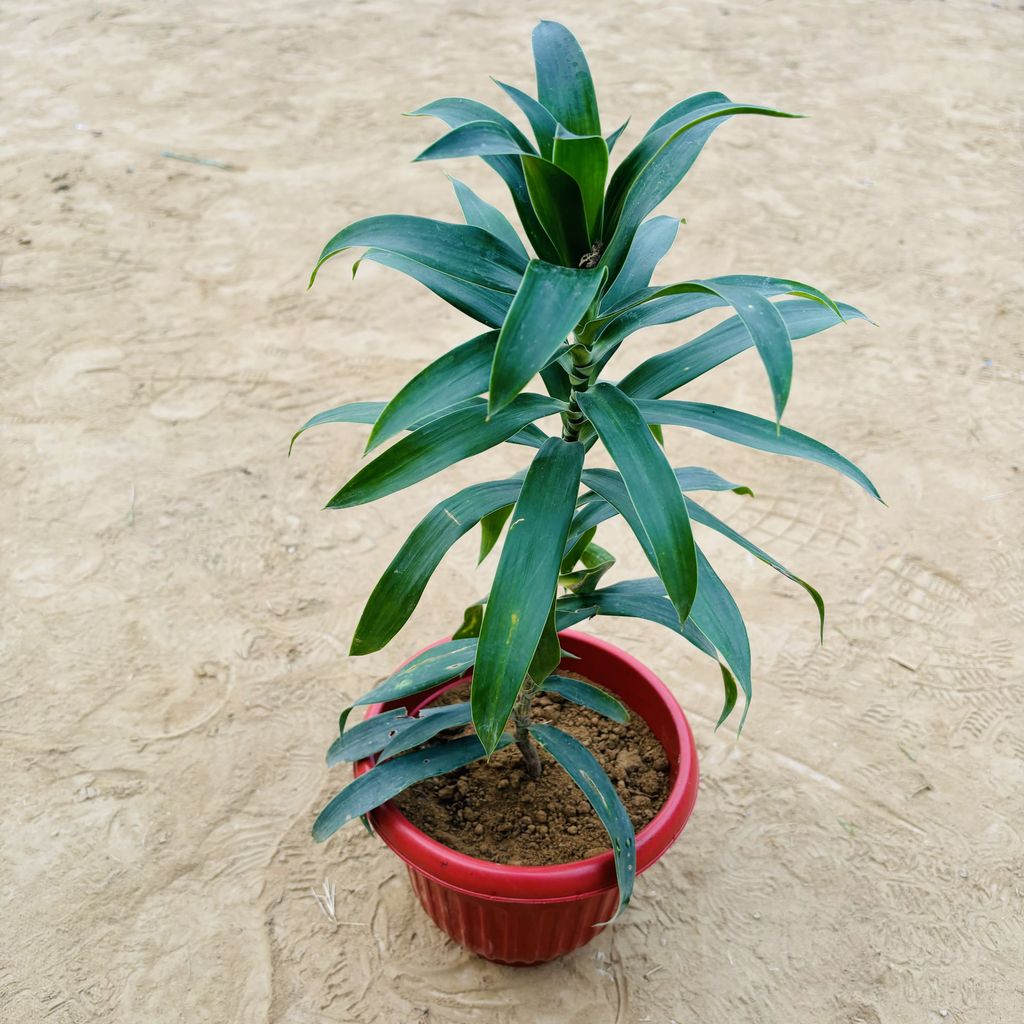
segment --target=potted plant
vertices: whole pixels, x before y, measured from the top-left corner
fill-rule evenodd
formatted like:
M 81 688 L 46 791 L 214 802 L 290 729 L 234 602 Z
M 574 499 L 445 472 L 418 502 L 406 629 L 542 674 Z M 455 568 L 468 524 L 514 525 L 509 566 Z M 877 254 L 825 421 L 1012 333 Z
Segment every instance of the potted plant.
M 792 342 L 864 314 L 799 281 L 743 274 L 651 286 L 652 273 L 677 234 L 676 218 L 650 215 L 683 178 L 714 129 L 734 115 L 795 116 L 707 92 L 683 100 L 658 118 L 609 176 L 609 158 L 626 125 L 604 135 L 587 61 L 576 39 L 561 25 L 544 20 L 532 33 L 538 96 L 497 83 L 528 120 L 533 140 L 500 112 L 470 99 L 444 98 L 413 112 L 440 118 L 450 129 L 417 159 L 480 157 L 505 180 L 528 245 L 505 216 L 459 181 L 452 181 L 466 224 L 397 215 L 374 216 L 345 227 L 327 243 L 313 272 L 347 249 L 412 277 L 488 329 L 448 351 L 412 378 L 390 401 L 348 403 L 313 417 L 299 432 L 326 422 L 369 423 L 368 462 L 329 500 L 327 508 L 343 509 L 381 499 L 499 444 L 518 444 L 530 455 L 521 473 L 468 485 L 427 512 L 377 583 L 355 630 L 351 654 L 375 653 L 397 636 L 450 545 L 479 525 L 481 561 L 507 529 L 489 594 L 471 606 L 453 636 L 421 651 L 353 705 L 370 709 L 363 722 L 348 728 L 345 708 L 327 763 L 353 762 L 355 778 L 325 806 L 312 829 L 320 842 L 357 817 L 406 861 L 415 890 L 433 919 L 457 940 L 491 960 L 522 964 L 550 959 L 582 944 L 628 905 L 636 874 L 660 857 L 680 833 L 696 798 L 697 760 L 686 718 L 662 683 L 628 653 L 567 628 L 591 616 L 640 616 L 672 629 L 721 666 L 725 722 L 743 693 L 745 717 L 751 697 L 750 649 L 740 610 L 694 539 L 692 523 L 725 536 L 808 592 L 824 625 L 824 605 L 816 590 L 704 507 L 693 494 L 703 491 L 751 492 L 704 467 L 672 467 L 663 448 L 663 427 L 685 427 L 764 451 L 811 460 L 845 475 L 877 498 L 876 490 L 859 468 L 824 444 L 781 425 L 792 378 Z M 755 348 L 766 370 L 776 416 L 769 420 L 724 407 L 664 397 L 748 348 Z M 729 319 L 686 343 L 648 359 L 613 384 L 606 377 L 616 351 L 631 334 L 648 325 L 676 323 L 715 306 L 730 309 Z M 653 569 L 653 576 L 604 585 L 615 558 L 594 540 L 599 524 L 617 515 L 627 522 Z M 602 444 L 616 469 L 588 467 L 588 452 Z M 595 849 L 593 828 L 608 833 Z

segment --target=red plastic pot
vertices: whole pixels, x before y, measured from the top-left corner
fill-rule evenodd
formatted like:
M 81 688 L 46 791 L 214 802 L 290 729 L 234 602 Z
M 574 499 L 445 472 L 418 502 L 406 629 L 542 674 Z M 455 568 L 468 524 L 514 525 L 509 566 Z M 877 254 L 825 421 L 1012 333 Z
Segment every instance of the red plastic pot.
M 578 948 L 597 935 L 614 912 L 617 900 L 612 852 L 580 861 L 546 866 L 508 866 L 464 855 L 425 835 L 390 802 L 369 814 L 378 836 L 406 863 L 413 888 L 431 919 L 455 941 L 490 961 L 522 966 L 548 961 Z M 695 803 L 698 784 L 697 754 L 689 724 L 674 697 L 655 674 L 626 652 L 602 640 L 573 630 L 560 633 L 563 649 L 579 657 L 563 666 L 612 692 L 646 721 L 666 752 L 671 771 L 668 799 L 653 820 L 636 835 L 637 872 L 645 871 L 669 849 L 685 825 Z M 418 700 L 420 708 L 457 683 L 447 683 Z M 401 705 L 402 701 L 370 706 L 368 716 Z M 372 758 L 355 763 L 356 776 L 370 770 Z

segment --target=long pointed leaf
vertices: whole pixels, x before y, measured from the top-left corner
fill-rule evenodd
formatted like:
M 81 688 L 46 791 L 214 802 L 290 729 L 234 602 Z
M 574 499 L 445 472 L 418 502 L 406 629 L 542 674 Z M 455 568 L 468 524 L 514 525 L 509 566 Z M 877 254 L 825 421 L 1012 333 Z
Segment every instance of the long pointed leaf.
M 356 655 L 371 653 L 382 648 L 399 632 L 415 609 L 429 580 L 446 553 L 458 539 L 475 527 L 482 518 L 515 502 L 522 488 L 522 479 L 507 479 L 469 486 L 436 505 L 419 523 L 402 546 L 373 590 L 355 630 L 350 653 Z
M 846 458 L 815 439 L 785 427 L 780 430 L 769 420 L 719 406 L 662 399 L 656 401 L 639 399 L 636 404 L 647 423 L 688 427 L 759 450 L 808 460 L 833 469 L 857 483 L 876 499 L 881 500 L 876 488 L 862 471 Z
M 611 384 L 599 383 L 596 387 L 579 395 L 578 400 L 581 408 L 593 425 L 618 467 L 636 514 L 641 542 L 646 534 L 656 570 L 663 581 L 681 621 L 685 621 L 693 602 L 697 584 L 695 550 L 685 505 L 673 472 L 663 452 L 649 432 L 643 429 L 643 418 L 632 401 Z
M 815 588 L 792 572 L 763 550 L 705 508 L 688 498 L 687 507 L 692 521 L 705 525 L 731 540 L 805 590 L 815 604 L 819 617 L 819 632 L 822 643 L 825 619 L 825 607 L 823 599 Z
M 509 291 L 484 287 L 451 275 L 404 256 L 378 249 L 368 249 L 353 266 L 353 273 L 364 262 L 376 263 L 407 275 L 420 283 L 455 308 L 488 327 L 498 328 L 503 321 L 513 297 Z
M 533 394 L 521 394 L 508 406 L 488 417 L 484 404 L 461 408 L 432 420 L 402 438 L 359 471 L 327 504 L 327 508 L 345 508 L 373 501 L 418 482 L 461 460 L 485 451 L 511 436 L 536 419 L 558 412 L 563 407 L 554 400 Z
M 555 601 L 553 596 L 550 610 L 535 651 L 527 672 L 529 679 L 535 686 L 542 684 L 558 667 L 562 660 L 562 653 L 556 624 Z
M 624 190 L 620 206 L 609 223 L 614 232 L 602 256 L 602 265 L 609 267 L 610 279 L 614 280 L 637 227 L 679 183 L 692 165 L 716 126 L 735 114 L 755 114 L 774 117 L 794 117 L 798 116 L 763 107 L 729 103 L 718 103 L 700 109 L 657 130 L 640 145 L 654 139 L 657 147 L 652 156 L 641 167 Z
M 585 595 L 573 595 L 559 599 L 557 611 L 559 628 L 564 630 L 583 619 L 598 615 L 644 619 L 661 625 L 682 636 L 696 648 L 719 664 L 724 664 L 716 647 L 708 638 L 693 610 L 685 622 L 680 624 L 679 618 L 665 591 L 664 584 L 657 576 L 643 579 L 626 580 Z
M 752 346 L 753 341 L 747 328 L 738 317 L 732 317 L 684 345 L 652 357 L 642 363 L 619 382 L 620 389 L 634 398 L 659 398 L 684 385 Z M 792 341 L 812 336 L 840 323 L 840 319 L 828 308 L 813 300 L 797 299 L 778 303 L 776 308 L 784 320 Z M 846 304 L 839 304 L 844 320 L 867 319 L 860 311 Z
M 403 753 L 429 741 L 445 730 L 467 725 L 471 720 L 470 706 L 467 701 L 455 704 L 426 709 L 407 726 L 397 733 L 380 752 L 378 759 L 379 763 Z
M 361 706 L 401 699 L 455 679 L 466 673 L 475 664 L 478 642 L 475 637 L 436 644 L 412 659 L 393 674 L 355 701 L 353 707 Z
M 569 134 L 560 126 L 554 142 L 552 159 L 553 163 L 572 176 L 580 187 L 585 213 L 589 238 L 594 242 L 601 237 L 604 197 L 604 190 L 608 167 L 608 145 L 600 135 L 580 136 Z
M 540 688 L 544 692 L 555 693 L 574 703 L 592 710 L 621 724 L 629 722 L 629 712 L 625 705 L 606 690 L 578 679 L 554 675 L 548 678 Z
M 565 770 L 587 798 L 609 835 L 614 859 L 619 895 L 619 902 L 612 921 L 625 909 L 631 899 L 636 873 L 635 833 L 632 822 L 613 784 L 593 754 L 575 738 L 551 725 L 535 724 L 530 727 L 532 736 Z
M 498 208 L 487 202 L 461 181 L 449 176 L 467 224 L 482 228 L 498 238 L 526 260 L 530 258 L 513 225 Z
M 408 427 L 465 399 L 479 395 L 487 389 L 491 365 L 499 334 L 496 330 L 480 335 L 450 350 L 415 375 L 391 400 L 381 412 L 375 423 L 366 446 L 367 452 Z
M 780 422 L 790 393 L 793 371 L 793 357 L 791 340 L 784 320 L 771 301 L 752 289 L 723 284 L 716 282 L 714 286 L 716 292 L 732 305 L 747 328 L 759 353 L 770 383 L 775 411 L 776 423 Z
M 676 122 L 685 123 L 681 119 L 710 107 L 731 102 L 721 92 L 704 92 L 690 97 L 674 105 L 651 126 L 637 145 L 629 152 L 616 169 L 609 184 L 606 201 L 610 218 L 617 218 L 626 193 L 640 172 L 663 145 L 663 136 L 652 138 L 659 129 Z
M 529 264 L 498 338 L 490 377 L 489 406 L 492 413 L 507 406 L 559 350 L 593 301 L 601 284 L 603 272 L 596 270 L 575 270 L 535 260 Z
M 417 782 L 450 772 L 484 756 L 485 752 L 476 736 L 469 736 L 449 742 L 435 744 L 418 751 L 414 751 L 375 766 L 352 782 L 331 800 L 319 814 L 313 826 L 313 837 L 318 843 L 326 840 L 346 823 L 376 808 Z M 503 747 L 511 738 L 499 743 Z
M 475 728 L 488 752 L 493 750 L 510 715 L 515 700 L 537 648 L 555 595 L 558 572 L 574 507 L 584 453 L 581 445 L 552 437 L 538 453 L 527 472 L 497 568 L 494 583 L 485 610 L 471 696 Z
M 534 152 L 532 146 L 523 147 L 501 124 L 488 120 L 468 122 L 453 129 L 429 146 L 415 158 L 415 162 L 462 157 L 479 156 L 517 155 Z
M 731 491 L 737 494 L 746 495 L 753 495 L 752 489 L 744 485 L 739 485 L 726 480 L 713 471 L 702 467 L 680 467 L 673 470 L 682 491 Z
M 530 95 L 514 86 L 494 79 L 492 80 L 513 100 L 527 118 L 533 131 L 540 154 L 546 161 L 551 159 L 554 139 L 558 128 L 558 122 L 551 112 Z
M 625 122 L 607 136 L 606 140 L 609 156 L 612 153 L 618 140 L 627 127 L 630 122 L 630 117 Z
M 616 559 L 607 550 L 596 544 L 590 543 L 585 548 L 581 556 L 583 568 L 572 572 L 563 572 L 559 579 L 559 585 L 577 594 L 586 594 L 592 592 L 605 574 L 614 566 Z
M 587 226 L 586 213 L 581 190 L 573 177 L 553 164 L 538 157 L 522 156 L 521 162 L 530 201 L 538 219 L 558 255 L 557 261 L 566 266 L 575 267 L 590 248 L 591 242 Z
M 374 248 L 406 257 L 449 276 L 497 290 L 515 291 L 526 265 L 521 255 L 486 231 L 470 225 L 456 224 L 421 217 L 401 215 L 381 215 L 360 220 L 341 230 L 328 242 L 319 258 L 310 280 L 311 285 L 324 262 L 349 248 Z
M 312 417 L 295 432 L 289 445 L 289 456 L 295 442 L 302 433 L 311 428 L 322 424 L 342 422 L 347 423 L 374 424 L 386 406 L 384 402 L 351 402 L 319 413 Z
M 559 122 L 576 135 L 601 135 L 600 121 L 594 87 L 587 60 L 579 43 L 566 27 L 554 21 L 541 21 L 534 29 L 532 37 L 539 101 Z
M 405 708 L 396 708 L 370 717 L 347 730 L 334 741 L 328 751 L 326 760 L 329 767 L 345 761 L 355 761 L 369 756 L 383 749 L 394 735 L 403 728 L 415 720 L 409 716 Z
M 751 655 L 748 636 L 743 618 L 732 595 L 698 547 L 697 552 L 699 579 L 697 594 L 694 604 L 695 616 L 701 630 L 725 659 L 737 678 L 744 693 L 748 709 L 752 693 L 751 670 Z
M 409 117 L 432 116 L 443 121 L 452 128 L 457 128 L 468 123 L 481 121 L 497 123 L 509 137 L 515 141 L 523 151 L 529 152 L 531 148 L 529 141 L 516 124 L 495 109 L 481 102 L 461 97 L 446 97 L 427 104 L 409 113 Z
M 616 478 L 621 482 L 621 475 L 613 470 L 600 468 L 585 470 L 581 476 L 582 485 L 593 489 L 581 497 L 571 526 L 568 544 L 572 546 L 577 544 L 601 523 L 619 514 L 615 508 L 593 491 L 595 484 L 600 484 L 601 478 Z M 672 470 L 682 491 L 709 490 L 716 491 L 731 490 L 739 494 L 752 494 L 749 488 L 726 481 L 713 471 L 697 467 L 685 467 Z
M 672 247 L 680 222 L 678 218 L 667 216 L 658 216 L 650 219 L 641 224 L 633 239 L 622 267 L 613 284 L 602 297 L 601 308 L 606 312 L 622 305 L 629 296 L 648 286 L 656 266 Z
M 502 530 L 512 512 L 514 505 L 510 504 L 485 515 L 480 521 L 481 534 L 477 565 L 482 563 L 498 541 Z
M 515 155 L 483 156 L 483 161 L 494 170 L 506 183 L 525 231 L 538 256 L 548 261 L 557 261 L 558 255 L 534 212 L 528 193 L 520 159 Z M 453 128 L 474 120 L 491 120 L 502 124 L 513 134 L 520 131 L 515 125 L 496 110 L 484 104 L 463 98 L 448 97 L 429 104 L 413 112 L 413 116 L 435 116 Z M 523 135 L 522 144 L 524 151 L 529 151 L 529 144 Z

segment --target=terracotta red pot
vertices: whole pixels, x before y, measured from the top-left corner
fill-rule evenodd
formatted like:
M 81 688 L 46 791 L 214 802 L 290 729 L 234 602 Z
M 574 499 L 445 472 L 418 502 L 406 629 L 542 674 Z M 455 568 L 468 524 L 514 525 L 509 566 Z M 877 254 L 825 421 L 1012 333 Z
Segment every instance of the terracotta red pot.
M 370 813 L 371 822 L 381 839 L 406 863 L 414 891 L 432 920 L 456 942 L 487 959 L 511 965 L 530 965 L 554 959 L 590 941 L 614 912 L 617 900 L 612 852 L 575 862 L 536 867 L 503 865 L 461 854 L 425 835 L 390 802 Z M 580 657 L 563 665 L 613 693 L 645 720 L 665 750 L 672 771 L 667 801 L 652 821 L 636 835 L 637 871 L 642 873 L 660 858 L 678 837 L 695 804 L 698 782 L 698 762 L 691 730 L 676 700 L 655 674 L 626 652 L 598 638 L 574 630 L 560 633 L 563 649 Z M 458 684 L 451 682 L 417 698 L 417 710 L 443 690 Z M 408 702 L 371 705 L 368 716 Z M 357 777 L 371 768 L 372 758 L 355 763 Z

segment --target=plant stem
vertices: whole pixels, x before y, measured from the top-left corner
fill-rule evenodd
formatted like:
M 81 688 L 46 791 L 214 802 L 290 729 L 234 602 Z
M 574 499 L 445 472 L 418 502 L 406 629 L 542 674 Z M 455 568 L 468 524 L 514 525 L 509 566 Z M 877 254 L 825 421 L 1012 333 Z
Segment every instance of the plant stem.
M 577 394 L 588 389 L 594 365 L 591 359 L 591 350 L 586 344 L 578 343 L 571 346 L 569 354 L 572 362 L 569 376 L 572 387 L 569 399 L 569 410 L 563 414 L 563 440 L 576 441 L 586 418 L 580 409 L 576 400 Z
M 526 683 L 521 690 L 514 709 L 515 741 L 523 759 L 528 775 L 534 780 L 540 779 L 542 772 L 542 767 L 538 752 L 530 739 L 529 730 L 529 714 L 531 693 Z

